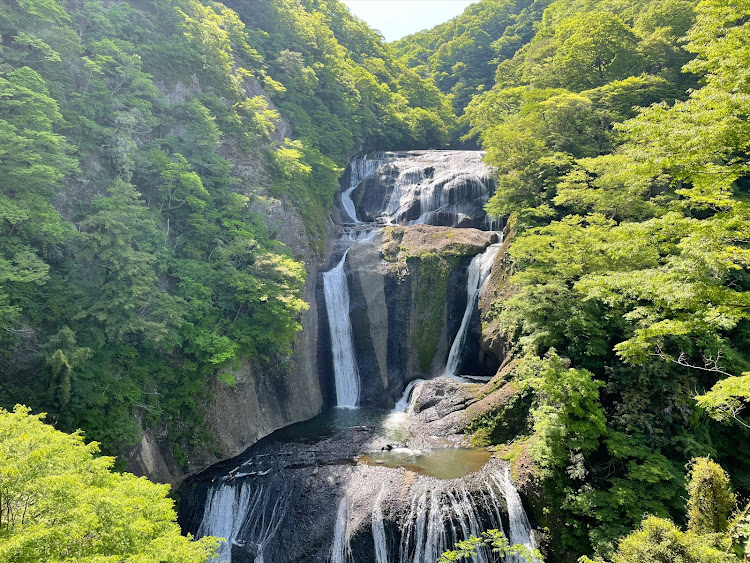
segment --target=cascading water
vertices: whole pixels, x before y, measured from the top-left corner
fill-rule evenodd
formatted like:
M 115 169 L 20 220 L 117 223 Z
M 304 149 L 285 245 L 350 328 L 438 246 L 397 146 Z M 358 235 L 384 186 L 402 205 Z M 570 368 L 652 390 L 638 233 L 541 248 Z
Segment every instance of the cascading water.
M 356 408 L 359 402 L 360 388 L 359 371 L 354 346 L 352 328 L 349 313 L 350 300 L 348 283 L 345 271 L 345 264 L 348 253 L 355 244 L 371 242 L 377 234 L 377 229 L 357 229 L 344 233 L 344 239 L 351 242 L 338 264 L 329 271 L 323 273 L 324 294 L 331 338 L 335 385 L 337 399 L 336 406 L 346 408 Z
M 364 180 L 370 176 L 383 164 L 387 161 L 388 157 L 386 153 L 378 153 L 368 156 L 367 154 L 356 157 L 350 162 L 350 184 L 347 190 L 342 193 L 341 200 L 342 207 L 348 216 L 352 219 L 354 223 L 359 223 L 354 203 L 351 197 L 353 192 Z
M 381 216 L 381 221 L 390 224 L 426 224 L 456 226 L 478 212 L 485 216 L 482 207 L 494 193 L 495 185 L 489 168 L 481 162 L 484 153 L 467 151 L 441 151 L 419 155 L 407 155 L 399 159 L 391 159 L 390 164 L 397 169 L 398 174 L 389 199 Z
M 254 554 L 254 563 L 264 563 L 264 552 L 269 542 L 273 540 L 284 519 L 288 498 L 284 495 L 272 495 L 269 490 L 261 485 L 257 487 L 251 480 L 243 480 L 240 485 L 229 482 L 222 482 L 210 490 L 205 506 L 204 515 L 197 533 L 197 537 L 207 536 L 222 537 L 226 540 L 220 546 L 218 555 L 214 561 L 232 563 L 232 546 L 238 546 L 248 553 Z
M 346 259 L 351 246 L 345 252 L 338 264 L 329 271 L 323 274 L 324 293 L 331 339 L 335 383 L 337 400 L 336 406 L 348 408 L 357 408 L 360 391 L 359 371 L 354 350 L 351 322 L 349 315 L 349 289 L 344 268 Z M 350 167 L 350 187 L 342 193 L 341 200 L 342 207 L 356 225 L 362 224 L 357 218 L 355 206 L 351 198 L 352 191 L 365 179 L 372 174 L 385 160 L 385 155 L 377 155 L 368 159 L 367 154 L 352 160 Z M 370 242 L 376 233 L 376 230 L 352 230 L 344 232 L 343 238 L 355 242 Z
M 372 509 L 372 532 L 375 551 L 375 563 L 388 563 L 388 547 L 383 520 L 382 503 L 385 488 L 383 487 L 380 491 Z
M 351 323 L 349 315 L 349 290 L 344 268 L 348 249 L 336 267 L 323 274 L 324 293 L 330 331 L 337 402 L 337 407 L 356 408 L 358 404 L 360 389 L 359 373 L 354 348 Z
M 339 504 L 334 532 L 334 538 L 332 548 L 331 563 L 347 563 L 351 562 L 351 551 L 349 543 L 348 534 L 349 528 L 348 524 L 349 520 L 348 509 L 348 500 L 345 495 L 341 500 Z
M 414 388 L 420 383 L 424 381 L 423 379 L 415 379 L 409 383 L 406 387 L 402 396 L 396 404 L 392 410 L 392 414 L 405 413 L 410 405 L 411 403 L 411 399 Z
M 503 532 L 503 501 L 509 509 L 513 505 L 513 512 L 509 513 L 510 542 L 523 544 L 530 549 L 535 549 L 528 522 L 517 492 L 507 476 L 500 470 L 495 470 L 485 482 L 483 487 L 470 493 L 465 486 L 454 481 L 436 481 L 428 483 L 424 488 L 415 487 L 412 491 L 410 509 L 402 526 L 402 532 L 397 557 L 395 553 L 391 559 L 394 563 L 435 563 L 444 552 L 460 541 L 466 539 L 471 535 L 479 537 L 484 529 L 496 529 Z M 480 548 L 472 559 L 476 563 L 489 563 L 494 560 L 488 549 Z M 375 524 L 373 520 L 373 535 L 375 532 Z M 376 562 L 383 563 L 383 559 Z
M 450 377 L 455 376 L 458 370 L 465 341 L 471 318 L 476 308 L 480 293 L 490 274 L 493 263 L 502 243 L 498 243 L 491 246 L 482 254 L 476 255 L 472 260 L 468 268 L 467 295 L 467 303 L 460 327 L 452 344 L 446 364 L 444 375 Z
M 509 519 L 509 540 L 511 544 L 522 544 L 532 551 L 537 548 L 531 530 L 531 526 L 522 504 L 520 496 L 517 490 L 510 479 L 510 471 L 508 467 L 501 475 L 493 475 L 493 479 L 502 491 L 506 500 Z M 515 557 L 512 563 L 521 563 L 524 561 L 519 557 Z
M 493 227 L 481 208 L 494 190 L 488 171 L 480 162 L 481 153 L 431 152 L 421 153 L 390 153 L 359 157 L 352 162 L 350 184 L 341 196 L 342 216 L 348 215 L 354 224 L 343 225 L 339 249 L 346 249 L 332 270 L 323 274 L 323 291 L 330 332 L 337 405 L 351 410 L 332 410 L 318 418 L 332 417 L 334 424 L 310 421 L 311 431 L 284 429 L 254 445 L 230 473 L 201 481 L 205 500 L 196 500 L 195 516 L 186 530 L 199 536 L 212 535 L 228 539 L 221 546 L 218 560 L 245 562 L 312 563 L 433 563 L 457 542 L 490 528 L 506 530 L 510 541 L 535 548 L 530 523 L 504 464 L 484 451 L 445 445 L 447 439 L 424 434 L 412 434 L 422 415 L 421 407 L 436 396 L 430 381 L 411 380 L 391 413 L 380 412 L 374 423 L 372 409 L 358 408 L 362 385 L 354 345 L 346 269 L 349 252 L 355 245 L 373 240 L 383 223 L 429 223 L 455 226 L 473 213 L 471 226 Z M 467 308 L 449 354 L 446 375 L 456 374 L 470 321 L 500 245 L 494 245 L 470 261 L 467 285 Z M 394 189 L 380 193 L 383 208 L 374 216 L 369 210 L 360 215 L 372 223 L 361 222 L 351 197 L 355 189 L 379 170 L 381 182 L 396 181 Z M 491 563 L 493 554 L 481 547 L 471 563 Z M 381 205 L 371 193 L 366 205 Z M 390 454 L 399 460 L 394 464 L 387 458 Z M 522 563 L 508 557 L 507 563 Z

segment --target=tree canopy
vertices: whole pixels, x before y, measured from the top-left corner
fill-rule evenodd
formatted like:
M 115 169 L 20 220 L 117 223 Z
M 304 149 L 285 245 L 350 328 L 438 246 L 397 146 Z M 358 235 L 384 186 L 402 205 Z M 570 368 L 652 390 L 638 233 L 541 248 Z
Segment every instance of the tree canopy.
M 242 361 L 260 368 L 271 364 L 292 370 L 290 358 L 307 304 L 301 299 L 306 277 L 304 261 L 312 261 L 325 249 L 325 221 L 343 165 L 355 151 L 388 148 L 445 147 L 456 122 L 449 100 L 432 84 L 398 62 L 376 34 L 338 3 L 282 0 L 233 4 L 192 0 L 131 0 L 127 2 L 32 0 L 0 6 L 0 231 L 0 405 L 10 409 L 17 401 L 46 412 L 67 431 L 81 427 L 109 453 L 121 453 L 139 441 L 139 426 L 166 426 L 179 464 L 188 463 L 190 448 L 211 442 L 202 424 L 207 390 L 223 371 L 222 385 L 230 385 Z M 304 232 L 287 235 L 300 222 Z M 293 248 L 281 242 L 303 241 Z
M 10 563 L 76 561 L 80 562 L 115 561 L 150 563 L 204 563 L 215 551 L 217 540 L 206 536 L 197 541 L 181 535 L 172 501 L 167 496 L 169 486 L 152 484 L 147 478 L 111 472 L 114 458 L 98 456 L 99 447 L 96 442 L 85 443 L 81 432 L 66 434 L 41 421 L 44 415 L 32 415 L 27 407 L 18 406 L 11 412 L 0 409 L 0 558 Z

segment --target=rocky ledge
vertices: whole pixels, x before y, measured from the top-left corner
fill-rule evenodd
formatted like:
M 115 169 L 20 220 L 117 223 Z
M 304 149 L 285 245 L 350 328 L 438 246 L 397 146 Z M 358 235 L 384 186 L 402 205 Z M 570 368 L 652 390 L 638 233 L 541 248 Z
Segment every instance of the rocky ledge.
M 418 378 L 433 377 L 442 373 L 451 343 L 457 332 L 467 304 L 467 268 L 472 258 L 497 241 L 498 234 L 481 230 L 416 225 L 407 227 L 397 226 L 383 228 L 371 242 L 359 243 L 352 247 L 347 258 L 350 294 L 350 315 L 362 386 L 360 404 L 388 408 L 393 405 L 408 382 Z M 493 374 L 499 364 L 480 350 L 481 327 L 478 313 L 472 320 L 472 329 L 465 347 L 465 369 L 481 374 Z M 321 358 L 322 367 L 328 364 Z

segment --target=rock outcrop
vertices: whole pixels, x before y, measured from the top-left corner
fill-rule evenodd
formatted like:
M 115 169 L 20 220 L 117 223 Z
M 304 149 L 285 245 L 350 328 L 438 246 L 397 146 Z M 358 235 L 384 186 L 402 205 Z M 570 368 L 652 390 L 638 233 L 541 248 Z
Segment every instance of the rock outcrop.
M 512 230 L 504 238 L 503 243 L 496 256 L 490 276 L 480 295 L 479 304 L 479 311 L 482 319 L 481 346 L 482 352 L 490 355 L 502 361 L 506 360 L 511 353 L 512 334 L 507 334 L 501 323 L 497 314 L 493 311 L 492 306 L 496 301 L 508 299 L 513 294 L 513 288 L 510 283 L 511 265 L 508 249 L 515 234 Z
M 355 244 L 348 255 L 351 319 L 362 388 L 361 405 L 391 407 L 410 380 L 439 375 L 444 368 L 451 342 L 458 330 L 466 305 L 466 269 L 472 258 L 497 241 L 497 234 L 478 230 L 417 225 L 406 227 L 385 227 L 372 242 Z M 479 343 L 475 338 L 475 346 L 466 345 L 467 365 L 484 373 L 491 372 L 497 365 L 478 365 Z

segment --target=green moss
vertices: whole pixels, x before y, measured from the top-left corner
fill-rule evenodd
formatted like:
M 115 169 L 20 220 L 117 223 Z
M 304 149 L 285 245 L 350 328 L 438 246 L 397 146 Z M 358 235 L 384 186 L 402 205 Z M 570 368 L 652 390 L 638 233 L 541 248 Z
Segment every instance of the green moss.
M 510 462 L 512 467 L 514 461 L 521 455 L 528 444 L 528 439 L 521 439 L 523 440 L 516 441 L 505 446 L 495 452 L 496 457 Z M 516 478 L 515 474 L 513 478 Z
M 497 408 L 488 411 L 479 415 L 470 421 L 466 428 L 466 432 L 471 435 L 472 444 L 476 446 L 488 446 L 506 443 L 525 432 L 528 426 L 528 414 L 531 402 L 530 394 L 512 394 L 507 401 Z
M 458 265 L 458 258 L 452 256 L 446 257 L 430 252 L 425 252 L 410 260 L 418 260 L 418 275 L 416 293 L 416 308 L 417 320 L 413 336 L 413 344 L 417 352 L 419 367 L 422 372 L 428 371 L 436 352 L 443 326 L 442 316 L 447 296 L 447 283 L 450 273 Z
M 235 375 L 231 372 L 224 372 L 218 374 L 218 380 L 228 386 L 233 387 L 235 386 Z

